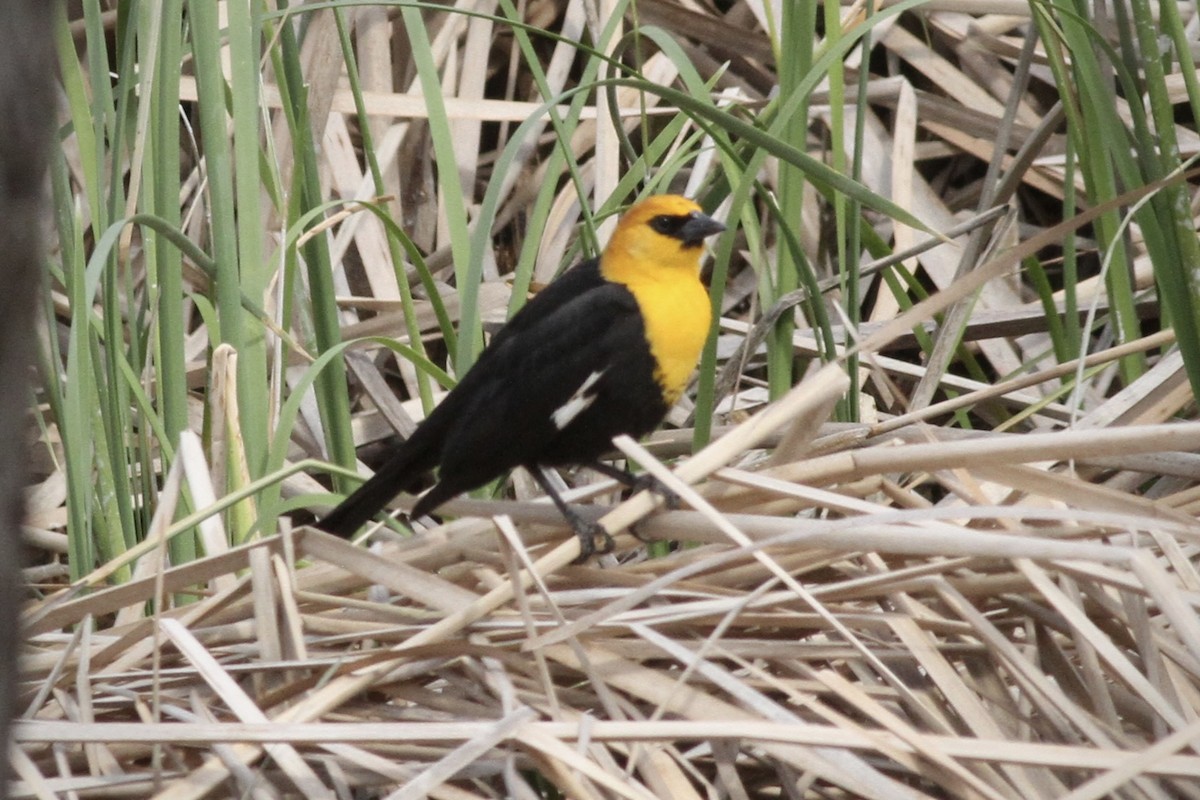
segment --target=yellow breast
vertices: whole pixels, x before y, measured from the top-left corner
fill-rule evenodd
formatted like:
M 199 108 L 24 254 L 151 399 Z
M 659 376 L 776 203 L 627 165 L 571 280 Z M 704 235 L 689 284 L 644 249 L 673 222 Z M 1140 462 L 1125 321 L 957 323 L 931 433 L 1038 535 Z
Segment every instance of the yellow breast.
M 661 388 L 667 405 L 673 405 L 682 393 L 702 351 L 711 323 L 711 308 L 707 293 L 698 279 L 684 281 L 650 282 L 630 288 L 639 304 L 645 325 L 647 342 L 658 366 L 655 377 Z

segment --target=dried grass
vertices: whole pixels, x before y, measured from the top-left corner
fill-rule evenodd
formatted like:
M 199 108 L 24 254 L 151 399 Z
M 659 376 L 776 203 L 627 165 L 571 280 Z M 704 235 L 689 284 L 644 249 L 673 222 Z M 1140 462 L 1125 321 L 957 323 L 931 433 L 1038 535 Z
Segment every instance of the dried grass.
M 1177 506 L 1195 483 L 1153 501 L 1108 488 L 1095 475 L 1121 475 L 1120 460 L 1154 453 L 1168 459 L 1200 446 L 1200 424 L 1082 434 L 984 435 L 960 441 L 905 444 L 887 435 L 806 459 L 755 472 L 723 468 L 695 494 L 679 483 L 688 511 L 662 512 L 639 523 L 639 533 L 707 542 L 660 559 L 640 559 L 621 536 L 624 561 L 566 567 L 578 544 L 548 525 L 545 544 L 528 544 L 530 528 L 549 520 L 540 503 L 507 503 L 491 522 L 469 519 L 368 551 L 305 528 L 76 599 L 51 598 L 29 609 L 31 647 L 26 659 L 29 721 L 20 727 L 19 793 L 142 794 L 157 780 L 161 798 L 267 787 L 325 797 L 329 786 L 402 786 L 392 797 L 515 795 L 524 770 L 536 770 L 570 796 L 679 797 L 722 793 L 770 797 L 781 786 L 836 786 L 855 796 L 1053 797 L 1192 796 L 1196 787 L 1200 662 L 1196 557 L 1200 526 Z M 160 615 L 97 625 L 202 579 L 213 589 L 207 597 Z M 1103 472 L 1080 463 L 1073 473 L 1038 443 L 1054 453 L 1113 460 Z M 916 484 L 933 482 L 960 499 L 929 507 Z M 610 514 L 636 516 L 648 505 L 632 499 Z M 718 466 L 706 450 L 685 465 Z M 480 501 L 458 501 L 454 512 L 477 512 Z
M 271 768 L 255 779 L 313 785 L 293 744 L 321 763 L 328 746 L 349 740 L 407 766 L 411 786 L 449 779 L 469 763 L 476 777 L 498 778 L 515 765 L 539 767 L 574 784 L 585 777 L 629 796 L 663 796 L 653 788 L 679 771 L 762 787 L 803 773 L 868 796 L 893 781 L 886 773 L 898 768 L 956 796 L 1058 795 L 1082 773 L 1108 781 L 1136 756 L 1136 774 L 1164 780 L 1200 770 L 1200 759 L 1179 754 L 1199 732 L 1191 718 L 1200 644 L 1195 617 L 1195 527 L 1136 516 L 1039 512 L 1058 497 L 1026 495 L 1026 506 L 961 509 L 962 517 L 1004 533 L 980 532 L 924 511 L 861 510 L 850 524 L 788 525 L 789 532 L 746 546 L 708 545 L 621 569 L 563 568 L 537 576 L 537 590 L 508 602 L 533 556 L 504 536 L 483 558 L 456 541 L 387 547 L 372 556 L 308 530 L 289 542 L 307 566 L 291 572 L 276 551 L 284 536 L 242 549 L 223 571 L 236 585 L 159 621 L 170 646 L 154 672 L 151 619 L 93 632 L 91 619 L 153 598 L 156 580 L 98 592 L 79 605 L 77 618 L 54 617 L 53 626 L 83 622 L 85 634 L 71 648 L 39 623 L 27 667 L 48 687 L 51 673 L 75 675 L 76 703 L 63 688 L 20 733 L 31 756 L 50 752 L 32 743 L 60 741 L 63 719 L 89 723 L 69 730 L 93 743 L 44 780 L 56 792 L 70 787 L 66 776 L 110 761 L 124 765 L 111 783 L 120 786 L 137 764 L 193 765 L 205 747 L 243 739 L 266 742 Z M 724 523 L 734 530 L 779 529 L 779 517 L 748 507 Z M 222 780 L 227 772 L 214 755 L 170 796 L 185 796 L 203 775 Z M 361 764 L 353 785 L 392 781 L 395 776 Z M 262 751 L 243 743 L 226 758 L 254 765 Z M 343 725 L 302 725 L 317 720 L 363 722 L 352 736 Z M 389 593 L 385 600 L 357 596 L 371 584 Z M 868 754 L 892 761 L 890 770 L 869 766 Z M 1157 755 L 1139 752 L 1169 731 Z M 955 483 L 988 483 L 965 469 Z M 111 784 L 103 774 L 75 788 Z M 257 703 L 238 686 L 247 680 L 259 696 Z

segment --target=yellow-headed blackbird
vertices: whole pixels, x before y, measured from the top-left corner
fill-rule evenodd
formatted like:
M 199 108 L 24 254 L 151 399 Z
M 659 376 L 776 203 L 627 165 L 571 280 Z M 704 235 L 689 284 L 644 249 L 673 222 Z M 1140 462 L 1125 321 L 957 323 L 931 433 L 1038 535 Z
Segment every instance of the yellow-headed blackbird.
M 439 480 L 413 507 L 412 517 L 424 516 L 455 495 L 480 486 L 519 465 L 527 468 L 552 498 L 581 539 L 582 559 L 594 552 L 594 537 L 604 531 L 568 509 L 541 472 L 544 467 L 587 464 L 632 486 L 633 476 L 596 460 L 612 448 L 612 438 L 620 433 L 639 437 L 653 430 L 680 396 L 697 361 L 711 323 L 710 301 L 699 276 L 704 239 L 725 229 L 686 197 L 662 195 L 643 200 L 624 214 L 601 256 L 575 266 L 531 299 L 495 336 L 460 382 L 368 481 L 316 525 L 325 530 L 348 538 L 401 491 L 413 489 L 436 466 Z

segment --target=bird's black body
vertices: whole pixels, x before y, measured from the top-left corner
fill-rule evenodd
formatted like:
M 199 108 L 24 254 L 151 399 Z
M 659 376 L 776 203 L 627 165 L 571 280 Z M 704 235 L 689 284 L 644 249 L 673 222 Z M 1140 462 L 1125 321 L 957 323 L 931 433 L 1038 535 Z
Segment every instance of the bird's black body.
M 413 489 L 424 475 L 438 467 L 439 481 L 414 507 L 412 516 L 422 516 L 454 496 L 477 487 L 520 465 L 529 469 L 592 462 L 612 448 L 612 437 L 622 433 L 638 438 L 654 429 L 669 410 L 655 376 L 656 364 L 647 345 L 644 325 L 634 296 L 626 286 L 604 279 L 597 259 L 578 264 L 535 296 L 495 335 L 474 366 L 377 473 L 317 525 L 341 536 L 350 536 L 401 491 Z M 574 415 L 561 413 L 564 408 L 580 408 Z
M 598 462 L 619 433 L 639 437 L 655 428 L 684 389 L 711 327 L 711 302 L 699 276 L 704 240 L 725 227 L 702 213 L 696 202 L 677 195 L 657 195 L 637 203 L 622 216 L 600 258 L 587 261 L 570 270 L 528 302 L 492 340 L 472 369 L 369 481 L 316 525 L 347 538 L 401 491 L 415 489 L 423 476 L 437 468 L 438 482 L 414 505 L 412 516 L 421 517 L 454 496 L 492 480 L 516 466 L 528 467 L 579 536 L 581 560 L 594 552 L 597 535 L 611 548 L 612 538 L 603 527 L 584 520 L 562 500 L 542 472 L 545 467 L 585 463 L 636 487 L 643 484 L 626 473 Z

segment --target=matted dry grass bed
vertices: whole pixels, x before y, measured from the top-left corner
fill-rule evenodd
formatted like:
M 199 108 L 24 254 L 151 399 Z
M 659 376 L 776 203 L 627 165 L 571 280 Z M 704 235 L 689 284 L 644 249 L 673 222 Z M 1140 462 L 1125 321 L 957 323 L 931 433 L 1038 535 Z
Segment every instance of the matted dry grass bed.
M 677 483 L 690 510 L 660 512 L 638 523 L 643 537 L 684 537 L 702 543 L 650 560 L 624 535 L 617 559 L 570 567 L 578 543 L 548 525 L 553 511 L 542 504 L 459 501 L 454 512 L 483 514 L 368 551 L 304 528 L 88 596 L 52 598 L 30 609 L 32 651 L 25 661 L 28 722 L 19 727 L 18 796 L 313 796 L 351 796 L 351 786 L 391 797 L 532 797 L 529 781 L 549 781 L 568 797 L 1199 797 L 1200 646 L 1195 465 L 1200 423 L 1024 436 L 989 435 L 914 443 L 852 425 L 822 428 L 809 457 L 752 471 L 720 467 L 726 459 L 761 461 L 764 451 L 739 448 L 821 408 L 841 385 L 825 371 L 780 405 L 774 421 L 753 419 L 683 465 L 685 478 L 717 470 L 696 493 Z M 211 589 L 208 597 L 151 619 L 142 614 L 146 602 L 199 580 Z M 1143 472 L 1152 457 L 1172 489 L 1151 500 L 1112 486 Z M 923 481 L 939 484 L 960 499 L 932 507 L 913 490 Z M 652 503 L 634 497 L 605 519 L 619 523 L 644 515 Z M 1039 447 L 1077 458 L 1074 474 Z

